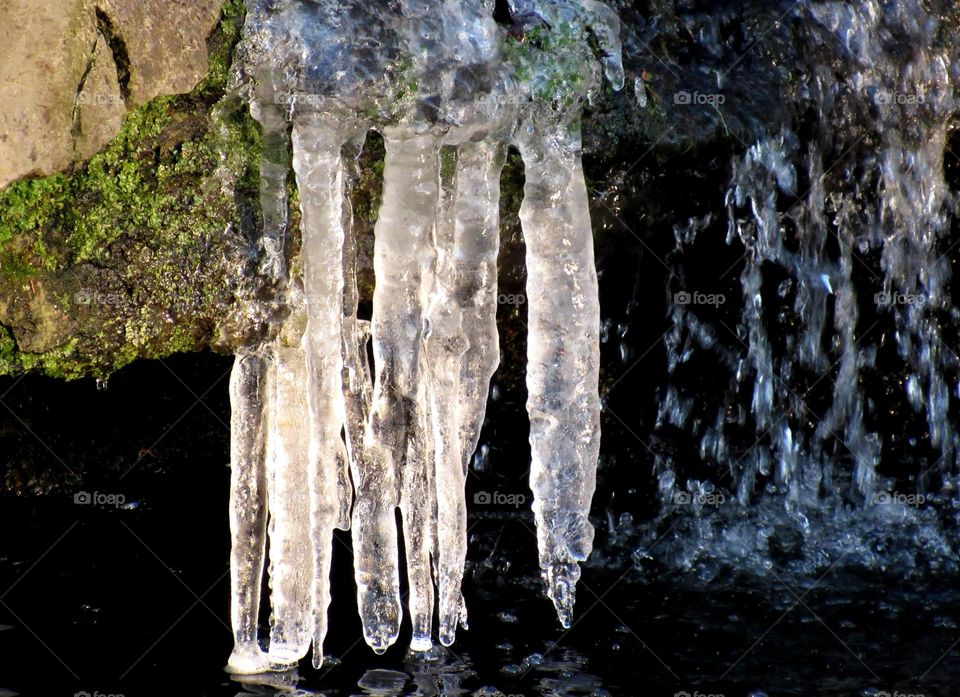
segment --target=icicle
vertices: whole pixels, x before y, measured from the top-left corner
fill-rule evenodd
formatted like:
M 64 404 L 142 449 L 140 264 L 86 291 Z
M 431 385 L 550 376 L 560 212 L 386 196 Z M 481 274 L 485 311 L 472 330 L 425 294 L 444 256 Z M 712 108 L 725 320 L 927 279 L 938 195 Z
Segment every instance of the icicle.
M 382 653 L 398 637 L 400 617 L 397 536 L 394 511 L 399 504 L 401 476 L 411 434 L 410 424 L 420 418 L 417 390 L 422 319 L 421 275 L 433 260 L 425 256 L 437 204 L 436 145 L 433 135 L 417 135 L 402 129 L 386 129 L 383 199 L 375 230 L 376 239 L 374 260 L 377 285 L 374 293 L 372 327 L 374 360 L 376 369 L 371 415 L 366 437 L 368 459 L 357 486 L 357 501 L 354 512 L 355 570 L 365 637 L 374 650 Z
M 620 91 L 625 83 L 625 75 L 622 60 L 622 47 L 620 38 L 621 24 L 616 11 L 598 0 L 579 0 L 587 15 L 586 22 L 595 36 L 603 52 L 602 61 L 605 76 L 614 90 Z
M 276 305 L 244 299 L 277 336 L 237 365 L 235 395 L 235 497 L 255 486 L 266 448 L 269 497 L 258 488 L 242 520 L 269 515 L 272 614 L 269 665 L 279 670 L 302 657 L 312 639 L 315 667 L 323 661 L 333 528 L 352 528 L 358 601 L 366 642 L 380 654 L 397 640 L 401 618 L 396 510 L 401 509 L 415 651 L 431 647 L 435 582 L 438 589 L 440 642 L 448 646 L 467 619 L 462 587 L 467 545 L 466 470 L 479 439 L 490 381 L 499 361 L 496 310 L 500 175 L 520 104 L 514 79 L 501 57 L 504 32 L 494 22 L 492 1 L 443 2 L 441 10 L 421 0 L 405 0 L 388 10 L 367 3 L 251 1 L 237 75 L 264 130 L 261 200 L 264 216 L 261 277 L 281 288 Z M 579 39 L 565 62 L 544 56 L 552 68 L 578 69 L 577 95 L 555 94 L 562 110 L 534 108 L 518 141 L 529 169 L 523 220 L 531 270 L 531 395 L 533 476 L 542 565 L 561 618 L 569 626 L 579 566 L 591 550 L 592 528 L 587 520 L 594 485 L 599 437 L 599 309 L 586 190 L 579 160 L 579 103 L 598 89 L 600 69 L 588 42 L 588 26 L 602 48 L 600 60 L 615 88 L 624 84 L 616 13 L 594 0 L 560 3 L 528 3 L 530 11 L 570 23 Z M 356 243 L 348 194 L 367 129 L 374 124 L 387 143 L 382 202 L 376 228 L 373 315 L 370 325 L 357 319 Z M 263 561 L 263 534 L 245 533 L 238 524 L 234 539 L 237 653 L 255 670 L 264 663 L 256 645 L 254 567 Z M 293 164 L 300 192 L 303 237 L 300 264 L 290 263 L 286 195 L 290 122 L 293 126 Z M 365 28 L 363 38 L 345 30 L 344 18 Z M 453 166 L 441 173 L 441 147 Z M 534 89 L 555 83 L 541 74 Z M 372 338 L 375 375 L 366 354 Z M 267 440 L 245 429 L 266 428 Z
M 499 362 L 499 345 L 496 324 L 496 265 L 499 242 L 499 180 L 505 157 L 505 142 L 515 117 L 515 100 L 505 99 L 508 90 L 498 70 L 501 34 L 492 19 L 493 4 L 487 0 L 446 4 L 444 29 L 449 72 L 465 85 L 483 86 L 485 97 L 446 98 L 440 111 L 456 126 L 444 132 L 438 176 L 442 184 L 438 202 L 434 237 L 434 260 L 429 281 L 424 284 L 426 312 L 424 320 L 424 396 L 430 422 L 424 434 L 435 500 L 426 502 L 432 505 L 433 561 L 439 596 L 439 638 L 442 645 L 452 645 L 458 624 L 467 627 L 467 612 L 462 591 L 467 542 L 466 475 L 482 426 L 490 380 Z M 442 75 L 434 63 L 421 67 Z M 426 639 L 416 644 L 428 647 Z
M 287 177 L 290 167 L 289 151 L 290 145 L 287 120 L 283 111 L 275 106 L 264 106 L 252 112 L 263 128 L 263 152 L 260 170 L 260 202 L 263 219 L 263 231 L 261 242 L 264 253 L 261 264 L 261 273 L 268 278 L 283 281 L 287 276 L 286 260 L 287 244 L 286 228 L 288 220 L 286 186 Z
M 310 492 L 308 484 L 309 457 L 308 452 L 310 422 L 307 409 L 307 395 L 303 388 L 307 381 L 307 362 L 303 345 L 303 307 L 294 312 L 273 348 L 273 360 L 269 367 L 267 384 L 270 390 L 266 403 L 268 407 L 267 471 L 269 511 L 271 618 L 269 658 L 273 670 L 292 668 L 308 651 L 312 636 L 311 590 L 314 574 L 310 532 Z
M 369 322 L 358 320 L 359 292 L 357 282 L 357 242 L 353 229 L 353 214 L 350 191 L 360 177 L 358 159 L 366 136 L 366 132 L 358 132 L 345 144 L 341 158 L 341 167 L 344 179 L 342 198 L 343 215 L 342 282 L 343 289 L 340 346 L 341 358 L 341 378 L 340 383 L 343 401 L 343 413 L 345 444 L 348 459 L 341 470 L 338 481 L 342 491 L 339 499 L 349 505 L 341 508 L 339 528 L 350 529 L 350 505 L 353 494 L 353 485 L 350 479 L 350 471 L 360 472 L 362 468 L 357 464 L 363 456 L 365 427 L 368 421 L 372 398 L 372 376 L 367 351 L 371 336 Z
M 499 338 L 496 322 L 497 300 L 497 260 L 499 249 L 499 227 L 500 179 L 505 161 L 505 146 L 499 143 L 482 142 L 462 145 L 459 149 L 459 167 L 455 200 L 456 212 L 455 248 L 453 252 L 456 282 L 454 299 L 461 304 L 462 326 L 468 344 L 462 362 L 458 402 L 461 406 L 461 458 L 465 471 L 477 447 L 483 422 L 491 379 L 499 364 Z
M 457 622 L 466 625 L 466 609 L 460 592 L 466 555 L 466 515 L 465 482 L 469 461 L 475 451 L 485 410 L 490 380 L 499 362 L 499 347 L 496 323 L 496 262 L 499 245 L 499 181 L 506 149 L 497 141 L 460 144 L 456 156 L 456 171 L 442 206 L 436 233 L 436 263 L 433 286 L 429 294 L 425 341 L 437 495 L 437 565 L 440 594 L 440 640 L 445 646 L 453 643 Z
M 341 435 L 344 411 L 341 384 L 341 326 L 343 307 L 342 297 L 344 282 L 341 265 L 330 261 L 342 259 L 344 240 L 344 181 L 341 154 L 342 144 L 358 126 L 346 127 L 329 116 L 303 112 L 296 119 L 293 130 L 294 164 L 300 194 L 302 218 L 302 257 L 307 319 L 306 334 L 307 375 L 300 388 L 308 387 L 307 409 L 310 421 L 310 500 L 313 558 L 316 571 L 313 581 L 313 624 L 314 666 L 323 664 L 323 643 L 327 629 L 327 608 L 330 601 L 329 578 L 333 529 L 350 527 L 345 519 L 349 512 L 351 496 L 347 471 L 348 455 Z
M 269 664 L 258 643 L 257 630 L 266 537 L 266 480 L 264 454 L 264 427 L 261 409 L 268 360 L 256 352 L 241 352 L 236 358 L 230 382 L 231 413 L 231 450 L 230 527 L 232 540 L 231 559 L 231 620 L 234 636 L 234 647 L 226 669 L 233 674 L 255 674 L 267 669 Z
M 465 474 L 462 470 L 460 432 L 462 406 L 458 401 L 462 360 L 468 346 L 463 325 L 463 314 L 455 296 L 456 273 L 453 260 L 456 230 L 455 216 L 456 192 L 447 190 L 435 234 L 436 257 L 432 286 L 428 292 L 424 340 L 424 364 L 428 374 L 427 395 L 430 415 L 434 473 L 435 477 L 437 529 L 436 550 L 437 583 L 439 592 L 440 642 L 449 646 L 454 638 L 459 614 L 462 576 L 465 557 L 466 505 L 464 496 Z M 451 158 L 455 157 L 449 149 L 444 153 Z
M 562 625 L 570 627 L 576 586 L 580 573 L 578 562 L 585 560 L 592 549 L 593 527 L 587 518 L 594 489 L 600 439 L 599 364 L 599 299 L 587 192 L 579 157 L 579 140 L 563 127 L 548 131 L 530 121 L 521 128 L 520 150 L 525 163 L 527 180 L 520 214 L 527 251 L 528 351 L 527 379 L 532 459 L 530 479 L 533 492 L 541 566 Z
M 417 398 L 425 411 L 409 425 L 411 430 L 402 477 L 400 503 L 406 559 L 406 569 L 409 588 L 408 603 L 412 627 L 410 649 L 414 651 L 428 651 L 432 645 L 432 621 L 434 610 L 434 579 L 431 573 L 431 561 L 439 558 L 436 548 L 438 537 L 437 512 L 438 506 L 430 428 L 431 417 L 426 385 L 421 384 Z
M 279 609 L 274 626 L 280 651 L 269 657 L 262 652 L 258 644 L 257 629 L 266 541 L 269 501 L 267 467 L 270 431 L 275 425 L 270 417 L 271 397 L 275 390 L 275 363 L 278 358 L 272 345 L 244 349 L 238 354 L 231 378 L 231 536 L 232 540 L 231 567 L 232 622 L 235 645 L 227 666 L 228 671 L 239 674 L 254 674 L 291 660 L 290 653 L 300 653 L 298 630 L 297 609 L 302 588 L 298 587 L 298 574 L 288 558 L 279 563 L 281 570 Z M 253 102 L 250 109 L 263 128 L 264 150 L 260 168 L 260 199 L 265 225 L 260 242 L 263 253 L 260 271 L 270 283 L 284 282 L 287 277 L 286 252 L 287 205 L 286 180 L 289 167 L 289 142 L 285 117 L 279 107 Z M 275 319 L 276 307 L 255 298 L 243 298 L 253 315 L 271 321 Z M 271 531 L 284 537 L 284 522 L 278 532 L 271 520 Z
M 520 215 L 527 252 L 528 359 L 527 380 L 532 458 L 530 479 L 534 502 L 541 570 L 562 625 L 571 626 L 579 565 L 591 552 L 594 530 L 588 516 L 595 487 L 600 438 L 599 361 L 600 311 L 589 204 L 580 157 L 580 123 L 582 99 L 591 99 L 603 80 L 594 68 L 592 51 L 585 41 L 567 48 L 579 58 L 580 80 L 557 74 L 559 64 L 553 55 L 532 53 L 526 59 L 538 77 L 522 87 L 532 99 L 522 112 L 515 138 L 525 165 L 526 183 Z M 511 2 L 511 10 L 540 17 L 553 27 L 565 22 L 598 38 L 607 74 L 616 90 L 624 84 L 623 68 L 620 62 L 619 20 L 607 6 L 587 0 L 566 4 L 518 0 Z

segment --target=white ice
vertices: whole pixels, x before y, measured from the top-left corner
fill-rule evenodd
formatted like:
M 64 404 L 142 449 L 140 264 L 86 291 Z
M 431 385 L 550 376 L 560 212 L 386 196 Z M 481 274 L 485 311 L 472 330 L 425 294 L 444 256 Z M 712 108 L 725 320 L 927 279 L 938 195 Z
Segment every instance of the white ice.
M 594 530 L 588 519 L 599 447 L 599 304 L 587 194 L 580 162 L 580 106 L 597 92 L 604 72 L 617 89 L 623 84 L 618 21 L 614 12 L 595 0 L 514 2 L 513 14 L 575 33 L 556 53 L 524 45 L 506 61 L 506 30 L 494 23 L 491 0 L 382 3 L 354 1 L 259 0 L 249 2 L 245 35 L 238 50 L 236 83 L 263 128 L 261 285 L 279 290 L 275 298 L 255 286 L 242 299 L 251 316 L 267 326 L 265 340 L 239 353 L 231 383 L 233 464 L 231 506 L 234 651 L 227 669 L 241 673 L 289 668 L 313 648 L 315 667 L 324 659 L 333 528 L 351 529 L 358 602 L 365 640 L 378 654 L 398 640 L 404 600 L 411 614 L 413 651 L 432 647 L 434 607 L 438 608 L 440 642 L 450 646 L 467 617 L 462 588 L 467 549 L 466 469 L 479 440 L 490 382 L 499 361 L 496 315 L 500 180 L 508 145 L 519 147 L 528 177 L 520 216 L 527 249 L 529 320 L 528 384 L 532 455 L 531 475 L 541 570 L 563 626 L 570 626 L 580 563 L 590 554 Z M 370 324 L 358 319 L 357 256 L 349 199 L 364 138 L 371 128 L 383 134 L 386 150 L 382 201 L 375 229 L 373 314 Z M 290 136 L 301 209 L 300 254 L 286 231 Z M 270 641 L 265 653 L 258 643 L 257 622 L 267 534 L 271 608 Z M 409 598 L 400 597 L 401 560 L 409 583 Z M 398 509 L 406 556 L 399 559 Z M 602 54 L 594 56 L 590 37 L 598 39 Z

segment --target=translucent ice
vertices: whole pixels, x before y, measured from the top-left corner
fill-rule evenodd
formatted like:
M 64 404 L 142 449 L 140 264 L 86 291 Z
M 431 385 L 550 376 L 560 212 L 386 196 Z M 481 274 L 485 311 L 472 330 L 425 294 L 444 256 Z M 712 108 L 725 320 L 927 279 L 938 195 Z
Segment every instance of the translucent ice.
M 245 36 L 237 51 L 236 85 L 263 128 L 261 282 L 281 289 L 275 303 L 255 288 L 244 297 L 250 316 L 267 322 L 267 339 L 238 356 L 233 381 L 232 570 L 236 648 L 229 669 L 245 672 L 289 666 L 314 646 L 314 665 L 320 665 L 327 621 L 332 528 L 351 529 L 359 609 L 366 643 L 380 653 L 398 639 L 402 609 L 397 509 L 401 514 L 414 650 L 430 649 L 435 601 L 439 611 L 439 640 L 448 646 L 467 617 L 461 589 L 467 548 L 466 473 L 479 438 L 489 385 L 499 360 L 496 315 L 500 177 L 509 143 L 519 147 L 528 172 L 521 218 L 528 251 L 530 328 L 528 379 L 534 490 L 541 568 L 562 623 L 569 627 L 580 563 L 589 555 L 594 531 L 587 517 L 594 488 L 599 439 L 599 309 L 587 196 L 580 161 L 579 121 L 582 102 L 594 97 L 604 73 L 617 89 L 623 84 L 618 21 L 613 11 L 594 0 L 515 3 L 511 11 L 564 35 L 554 48 L 508 39 L 489 0 L 370 2 L 260 0 L 249 2 Z M 373 128 L 383 134 L 386 151 L 382 200 L 375 228 L 375 288 L 371 323 L 358 319 L 357 258 L 349 196 L 366 133 Z M 266 657 L 257 644 L 256 623 L 266 530 L 270 537 L 271 637 Z M 288 235 L 286 188 L 290 145 L 302 212 L 300 255 Z

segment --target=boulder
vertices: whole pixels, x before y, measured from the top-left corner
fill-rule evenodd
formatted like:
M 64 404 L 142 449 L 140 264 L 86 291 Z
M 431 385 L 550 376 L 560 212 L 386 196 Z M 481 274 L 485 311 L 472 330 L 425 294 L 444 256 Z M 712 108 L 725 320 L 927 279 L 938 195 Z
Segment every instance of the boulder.
M 209 70 L 206 40 L 220 16 L 221 0 L 0 0 L 0 25 L 5 33 L 0 45 L 0 188 L 21 177 L 48 175 L 90 158 L 117 135 L 125 112 L 157 96 L 189 92 Z

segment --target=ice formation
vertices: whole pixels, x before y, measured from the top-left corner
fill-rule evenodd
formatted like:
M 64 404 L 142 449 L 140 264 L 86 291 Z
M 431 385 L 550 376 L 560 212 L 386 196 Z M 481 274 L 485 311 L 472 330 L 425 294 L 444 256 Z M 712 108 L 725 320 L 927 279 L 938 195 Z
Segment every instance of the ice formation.
M 231 384 L 232 421 L 231 558 L 235 647 L 227 669 L 241 673 L 287 669 L 313 648 L 314 665 L 322 663 L 329 592 L 330 552 L 333 528 L 351 529 L 359 610 L 367 643 L 380 654 L 398 639 L 402 611 L 396 509 L 401 510 L 413 651 L 431 647 L 434 604 L 439 608 L 439 641 L 449 646 L 467 618 L 461 587 L 466 553 L 465 471 L 478 442 L 491 377 L 500 359 L 496 324 L 499 182 L 508 144 L 519 148 L 528 176 L 520 218 L 527 247 L 529 322 L 528 405 L 532 459 L 531 475 L 541 568 L 562 624 L 570 626 L 579 567 L 591 550 L 593 529 L 588 519 L 599 446 L 599 304 L 587 194 L 580 162 L 580 105 L 600 87 L 604 73 L 618 90 L 623 83 L 617 15 L 596 0 L 515 0 L 509 10 L 531 39 L 510 38 L 494 20 L 493 0 L 370 2 L 366 0 L 249 0 L 244 39 L 238 49 L 236 83 L 263 129 L 261 286 L 282 289 L 275 297 L 254 288 L 243 302 L 270 327 L 269 339 L 238 354 Z M 356 264 L 349 193 L 366 135 L 373 128 L 383 135 L 386 149 L 382 202 L 375 230 L 375 291 L 371 323 L 359 321 Z M 286 189 L 291 150 L 302 213 L 300 254 L 288 238 Z M 257 619 L 268 536 L 271 615 L 268 652 L 258 644 Z

